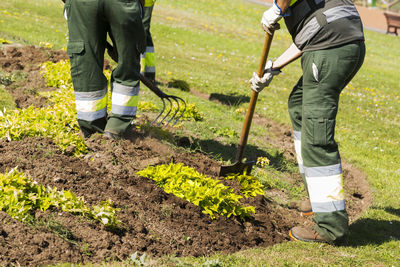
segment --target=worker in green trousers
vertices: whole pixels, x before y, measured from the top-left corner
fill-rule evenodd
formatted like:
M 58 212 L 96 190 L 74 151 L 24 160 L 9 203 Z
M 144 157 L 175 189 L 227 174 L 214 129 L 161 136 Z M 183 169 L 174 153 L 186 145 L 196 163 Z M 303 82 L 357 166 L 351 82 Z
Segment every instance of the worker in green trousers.
M 75 94 L 78 123 L 85 138 L 96 132 L 103 133 L 107 137 L 114 139 L 122 139 L 136 114 L 139 90 L 140 54 L 144 52 L 146 47 L 145 32 L 142 21 L 142 6 L 139 0 L 125 1 L 117 1 L 95 0 L 88 1 L 82 0 L 65 0 L 64 14 L 68 22 L 69 37 L 67 51 L 71 64 L 71 75 Z M 118 53 L 118 66 L 112 71 L 111 84 L 111 112 L 107 115 L 107 80 L 103 73 L 104 61 L 104 54 L 106 46 L 106 40 L 108 31 L 112 34 Z
M 278 21 L 283 17 L 294 42 L 286 51 L 273 62 L 268 60 L 264 74 L 261 78 L 254 74 L 251 80 L 252 89 L 259 92 L 270 83 L 274 76 L 278 75 L 284 66 L 300 57 L 303 74 L 293 89 L 289 97 L 288 107 L 293 129 L 294 142 L 300 173 L 304 181 L 309 197 L 308 201 L 310 209 L 307 214 L 313 214 L 314 227 L 297 226 L 288 231 L 291 238 L 298 241 L 315 242 L 336 242 L 345 236 L 348 231 L 348 216 L 345 206 L 342 169 L 340 154 L 334 136 L 340 93 L 356 74 L 362 65 L 365 55 L 365 50 L 363 28 L 360 17 L 353 3 L 349 0 L 277 0 L 263 15 L 261 23 L 265 31 L 270 34 L 280 28 Z

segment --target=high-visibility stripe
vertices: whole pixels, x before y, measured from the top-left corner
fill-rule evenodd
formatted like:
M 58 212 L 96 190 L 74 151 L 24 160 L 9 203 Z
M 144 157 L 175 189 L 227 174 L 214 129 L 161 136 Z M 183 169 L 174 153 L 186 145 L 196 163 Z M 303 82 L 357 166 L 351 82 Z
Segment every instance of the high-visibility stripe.
M 138 96 L 133 96 L 125 95 L 113 92 L 112 95 L 112 105 L 126 106 L 133 107 L 133 106 L 137 106 L 138 100 Z
M 107 89 L 103 89 L 103 90 L 94 91 L 86 92 L 80 92 L 76 91 L 74 92 L 76 100 L 87 100 L 98 99 L 102 98 L 106 95 L 107 91 Z
M 332 23 L 331 22 L 342 18 L 349 17 L 359 17 L 359 14 L 357 10 L 354 6 L 339 6 L 327 10 L 324 12 L 323 12 L 326 17 L 328 23 Z
M 331 212 L 345 210 L 345 202 L 344 200 L 340 200 L 338 201 L 326 202 L 322 203 L 314 202 L 311 203 L 313 212 Z
M 77 113 L 77 118 L 82 120 L 91 121 L 105 117 L 107 112 L 106 110 L 107 102 L 107 96 L 106 98 L 107 88 L 102 90 L 87 92 L 79 92 L 75 91 L 75 101 Z
M 299 131 L 293 131 L 294 139 L 295 153 L 296 151 L 297 160 L 299 168 L 299 170 L 300 174 L 304 174 L 304 170 L 303 161 L 301 154 L 301 132 Z
M 75 100 L 76 106 L 76 110 L 80 112 L 93 112 L 101 110 L 107 106 L 107 99 L 105 95 L 101 98 L 87 99 L 76 97 L 76 102 Z
M 81 120 L 92 121 L 102 118 L 105 118 L 107 114 L 107 109 L 105 108 L 102 109 L 94 112 L 85 112 L 77 111 L 77 118 Z
M 154 5 L 156 0 L 145 0 L 145 4 L 144 5 L 145 7 L 149 7 Z
M 154 67 L 155 65 L 155 54 L 153 53 L 146 53 L 145 58 L 145 64 L 146 66 L 150 66 Z
M 145 52 L 146 53 L 154 53 L 155 51 L 154 46 L 147 46 Z
M 111 89 L 113 93 L 118 93 L 126 95 L 135 96 L 133 95 L 138 95 L 139 93 L 140 88 L 139 85 L 134 87 L 130 86 L 127 86 L 119 84 L 114 82 L 114 83 L 111 84 Z
M 112 83 L 112 103 L 111 112 L 114 114 L 131 116 L 135 116 L 136 114 L 138 102 L 138 96 L 140 87 L 138 86 L 134 87 L 122 85 L 117 83 Z
M 153 46 L 150 46 L 146 47 L 146 52 L 142 54 L 141 55 L 141 73 L 155 73 L 155 59 L 154 48 Z
M 309 177 L 317 177 L 332 176 L 339 175 L 342 173 L 342 169 L 341 164 L 335 164 L 335 165 L 316 167 L 311 167 L 307 168 L 306 172 L 306 176 Z
M 148 67 L 146 66 L 142 72 L 143 73 L 155 73 L 155 67 Z
M 112 105 L 112 113 L 115 114 L 129 116 L 136 116 L 137 109 L 136 105 L 135 107 L 126 106 Z
M 323 12 L 325 16 L 328 23 L 330 23 L 334 21 L 342 18 L 359 17 L 357 9 L 353 6 L 336 6 L 338 7 L 331 8 Z M 315 16 L 306 24 L 296 36 L 294 41 L 297 46 L 301 47 L 317 33 L 321 28 Z
M 335 165 L 319 167 L 305 167 L 305 175 L 312 208 L 314 212 L 331 212 L 345 209 L 344 195 L 343 184 L 343 178 L 341 164 L 337 164 Z

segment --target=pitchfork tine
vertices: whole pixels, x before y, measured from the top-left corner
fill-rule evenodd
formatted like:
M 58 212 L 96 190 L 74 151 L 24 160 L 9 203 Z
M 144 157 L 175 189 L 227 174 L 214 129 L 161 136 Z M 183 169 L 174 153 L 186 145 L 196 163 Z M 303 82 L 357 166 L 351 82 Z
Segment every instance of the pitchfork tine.
M 168 116 L 171 113 L 173 106 L 172 102 L 168 96 L 161 99 L 164 101 L 165 98 L 170 104 L 170 108 L 166 115 L 156 124 L 156 126 L 160 126 L 163 122 Z M 160 112 L 160 115 L 165 111 L 163 110 L 161 114 Z
M 167 117 L 171 112 L 173 107 L 173 105 L 171 99 L 173 99 L 177 104 L 177 111 L 175 111 L 171 118 L 167 123 L 166 125 L 167 125 L 175 118 L 178 113 L 180 109 L 179 101 L 182 101 L 184 105 L 184 108 L 182 112 L 178 117 L 173 124 L 174 126 L 183 115 L 186 110 L 186 103 L 182 98 L 171 95 L 167 95 L 162 91 L 150 80 L 143 75 L 139 74 L 140 81 L 143 83 L 162 100 L 163 104 L 163 106 L 162 110 L 158 115 L 153 121 L 151 124 L 154 125 L 160 118 L 164 112 L 166 108 L 165 99 L 170 103 L 170 109 L 166 115 L 158 122 L 156 126 L 159 126 Z M 106 42 L 106 47 L 110 56 L 114 61 L 118 62 L 118 58 L 117 53 L 113 53 L 114 49 L 113 45 L 112 45 L 108 42 Z M 112 38 L 111 34 L 109 33 L 111 38 Z
M 168 98 L 171 98 L 174 102 L 175 100 L 175 102 L 177 106 L 176 110 L 169 120 L 168 121 L 166 125 L 167 127 L 171 121 L 175 119 L 175 117 L 179 111 L 180 110 L 180 106 L 178 100 L 175 98 L 177 97 L 171 96 L 169 94 Z
M 173 115 L 175 116 L 178 112 L 180 108 L 179 103 L 180 100 L 182 102 L 184 106 L 183 110 L 172 125 L 174 126 L 180 119 L 182 117 L 186 110 L 186 103 L 182 98 L 175 96 L 174 97 L 174 98 L 178 105 L 178 107 L 177 112 Z
M 164 111 L 166 107 L 165 101 L 162 97 L 161 99 L 163 103 L 163 107 L 161 111 L 158 115 L 151 123 L 153 125 L 154 125 L 156 121 L 160 118 Z

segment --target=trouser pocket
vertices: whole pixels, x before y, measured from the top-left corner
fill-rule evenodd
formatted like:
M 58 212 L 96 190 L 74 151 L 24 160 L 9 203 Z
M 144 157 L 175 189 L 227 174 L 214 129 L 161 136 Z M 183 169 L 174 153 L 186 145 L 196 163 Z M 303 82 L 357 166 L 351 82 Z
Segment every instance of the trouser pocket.
M 70 59 L 71 67 L 71 76 L 73 80 L 73 81 L 80 78 L 79 77 L 83 70 L 82 69 L 82 57 L 85 51 L 85 45 L 83 41 L 69 41 L 67 48 L 67 53 Z
M 305 123 L 304 123 L 306 138 L 306 142 L 313 145 L 323 146 L 335 144 L 335 140 L 334 136 L 335 130 L 336 119 L 335 119 L 337 111 L 335 108 L 322 109 L 320 108 L 315 108 L 311 110 L 313 112 L 307 112 L 305 115 Z

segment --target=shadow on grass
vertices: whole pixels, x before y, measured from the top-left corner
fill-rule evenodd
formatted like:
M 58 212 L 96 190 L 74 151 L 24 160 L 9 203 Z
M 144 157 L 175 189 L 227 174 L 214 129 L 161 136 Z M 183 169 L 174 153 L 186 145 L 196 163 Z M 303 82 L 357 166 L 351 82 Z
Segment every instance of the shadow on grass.
M 232 144 L 226 145 L 219 142 L 215 140 L 205 140 L 195 139 L 191 141 L 187 138 L 181 138 L 178 142 L 178 146 L 186 147 L 194 151 L 200 151 L 204 153 L 208 154 L 216 158 L 220 158 L 224 161 L 230 161 L 232 164 L 235 160 L 237 151 L 237 144 Z M 284 156 L 282 152 L 276 151 L 278 152 L 272 154 L 258 148 L 258 147 L 251 145 L 246 145 L 244 154 L 244 158 L 248 161 L 256 161 L 258 157 L 267 157 L 270 161 L 270 166 L 275 169 L 281 171 L 289 171 L 289 164 L 291 164 Z
M 250 101 L 250 97 L 241 95 L 232 95 L 234 94 L 227 95 L 216 93 L 211 93 L 208 99 L 212 101 L 215 100 L 225 105 L 231 106 L 235 106 L 239 105 L 243 103 L 247 103 Z
M 367 245 L 379 245 L 389 241 L 396 240 L 400 240 L 400 221 L 380 220 L 366 218 L 364 219 L 360 219 L 355 222 L 350 226 L 349 233 L 348 237 L 344 240 L 342 245 L 347 246 L 355 247 Z M 388 208 L 383 209 L 391 213 L 390 211 L 394 211 L 394 215 L 400 216 L 399 213 L 399 209 Z
M 186 81 L 182 80 L 175 79 L 171 79 L 167 84 L 168 87 L 173 88 L 180 89 L 182 91 L 188 92 L 190 91 L 190 87 L 188 83 Z
M 386 212 L 396 216 L 400 217 L 400 209 L 395 209 L 391 207 L 385 207 L 383 210 Z M 400 229 L 399 230 L 400 232 Z

